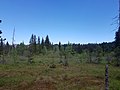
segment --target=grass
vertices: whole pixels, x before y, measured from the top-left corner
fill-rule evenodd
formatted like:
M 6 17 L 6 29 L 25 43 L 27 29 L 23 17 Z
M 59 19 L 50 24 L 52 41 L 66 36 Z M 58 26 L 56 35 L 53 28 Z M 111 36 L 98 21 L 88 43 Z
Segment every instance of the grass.
M 45 58 L 47 57 L 36 56 L 38 57 L 34 57 L 34 59 L 35 63 L 31 64 L 23 63 L 14 64 L 0 65 L 0 90 L 104 90 L 105 72 L 105 65 L 103 64 L 94 64 L 80 63 L 72 58 L 68 60 L 69 66 L 65 66 L 59 63 L 60 58 L 53 57 Z M 120 68 L 116 67 L 114 67 L 110 65 L 109 68 L 109 80 L 110 90 L 120 90 Z M 51 68 L 49 67 L 53 64 L 57 65 L 56 66 L 55 68 Z

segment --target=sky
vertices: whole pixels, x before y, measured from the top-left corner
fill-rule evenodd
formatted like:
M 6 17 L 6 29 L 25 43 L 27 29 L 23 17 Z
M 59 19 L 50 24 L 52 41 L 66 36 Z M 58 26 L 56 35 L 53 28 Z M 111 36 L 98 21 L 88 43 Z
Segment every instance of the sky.
M 2 21 L 2 23 L 0 23 L 0 28 L 3 32 L 2 37 L 7 39 L 7 40 L 10 44 L 12 41 L 14 27 L 15 29 L 15 43 L 19 43 L 24 41 L 27 45 L 28 44 L 31 36 L 33 34 L 37 36 L 40 36 L 40 38 L 44 38 L 48 35 L 51 42 L 55 43 L 54 44 L 59 42 L 64 43 L 68 43 L 68 41 L 72 43 L 82 43 L 80 44 L 95 43 L 110 42 L 114 41 L 114 40 L 117 24 L 113 24 L 115 21 L 114 17 L 118 15 L 118 0 L 0 0 L 0 18 Z

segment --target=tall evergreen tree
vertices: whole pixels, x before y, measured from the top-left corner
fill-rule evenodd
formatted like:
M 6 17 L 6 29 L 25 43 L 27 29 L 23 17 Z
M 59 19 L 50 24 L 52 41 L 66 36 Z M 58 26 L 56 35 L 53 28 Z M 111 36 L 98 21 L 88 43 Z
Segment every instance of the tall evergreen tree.
M 10 51 L 10 46 L 8 42 L 7 42 L 5 46 L 5 54 L 8 54 Z
M 3 40 L 4 39 L 0 38 L 0 55 L 4 54 L 3 53 Z
M 43 50 L 45 44 L 44 39 L 45 38 L 42 38 L 42 41 L 41 44 Z
M 42 52 L 41 51 L 40 39 L 39 35 L 38 37 L 38 53 Z
M 33 33 L 30 39 L 29 43 L 32 44 L 34 43 L 34 36 Z
M 3 48 L 4 43 L 3 43 L 6 39 L 5 37 L 4 40 L 1 36 L 0 34 L 0 36 L 0 58 L 2 55 L 2 63 L 4 64 L 5 63 L 4 56 L 4 46 Z M 0 33 L 1 35 L 2 33 L 2 31 L 0 29 Z M 0 19 L 0 24 L 2 22 Z
M 3 42 L 1 36 L 0 34 L 0 37 L 0 57 L 2 55 L 3 47 Z M 2 33 L 2 31 L 0 29 L 0 33 L 1 35 Z M 0 20 L 0 24 L 2 21 L 3 20 Z
M 115 42 L 115 51 L 116 63 L 117 66 L 120 66 L 120 26 L 117 32 L 116 31 Z
M 115 47 L 120 47 L 120 26 L 117 32 L 116 31 L 115 42 Z
M 4 64 L 5 63 L 4 56 L 5 52 L 4 54 L 5 50 L 4 52 L 4 45 L 5 47 L 4 42 L 6 39 L 6 38 L 3 39 L 0 35 L 0 56 L 2 60 L 1 62 Z M 0 34 L 2 34 L 2 31 L 0 29 Z
M 47 34 L 45 41 L 45 45 L 47 49 L 50 49 L 51 43 L 49 39 L 49 36 Z
M 36 39 L 36 35 L 34 35 L 34 37 L 33 42 L 34 40 L 33 44 L 34 50 L 33 50 L 36 55 L 37 50 L 36 45 L 37 47 Z
M 115 51 L 116 63 L 117 66 L 120 66 L 120 0 L 119 1 L 119 14 L 118 19 L 119 27 L 117 33 L 116 31 L 115 42 Z
M 33 33 L 30 39 L 30 40 L 29 44 L 30 42 L 29 49 L 32 55 L 37 53 L 35 52 L 37 51 L 36 48 L 36 35 L 33 35 Z
M 59 42 L 59 50 L 61 50 L 61 42 Z

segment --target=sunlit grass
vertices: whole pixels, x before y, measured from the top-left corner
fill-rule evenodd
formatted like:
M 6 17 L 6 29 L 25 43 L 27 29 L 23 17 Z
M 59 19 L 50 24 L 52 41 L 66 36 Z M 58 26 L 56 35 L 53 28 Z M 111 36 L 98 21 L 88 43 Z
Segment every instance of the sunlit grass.
M 4 89 L 13 90 L 37 90 L 60 90 L 104 90 L 105 72 L 105 65 L 103 64 L 94 64 L 78 63 L 78 61 L 72 58 L 68 60 L 69 65 L 67 66 L 65 66 L 59 63 L 60 58 L 53 57 L 37 56 L 38 57 L 34 57 L 34 59 L 35 63 L 30 64 L 26 63 L 21 63 L 4 65 L 0 65 L 0 90 L 6 90 Z M 120 68 L 114 67 L 110 65 L 109 68 L 109 82 L 110 90 L 120 90 Z M 50 65 L 54 63 L 57 66 L 54 68 L 50 68 Z M 40 85 L 37 84 L 39 83 Z M 40 89 L 37 89 L 38 88 Z

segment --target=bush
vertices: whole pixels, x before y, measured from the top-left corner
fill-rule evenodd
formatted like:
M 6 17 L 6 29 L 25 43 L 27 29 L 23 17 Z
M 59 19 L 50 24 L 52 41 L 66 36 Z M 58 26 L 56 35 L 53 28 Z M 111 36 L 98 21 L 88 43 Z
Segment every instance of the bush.
M 56 65 L 54 64 L 52 64 L 48 67 L 52 68 L 56 68 Z

